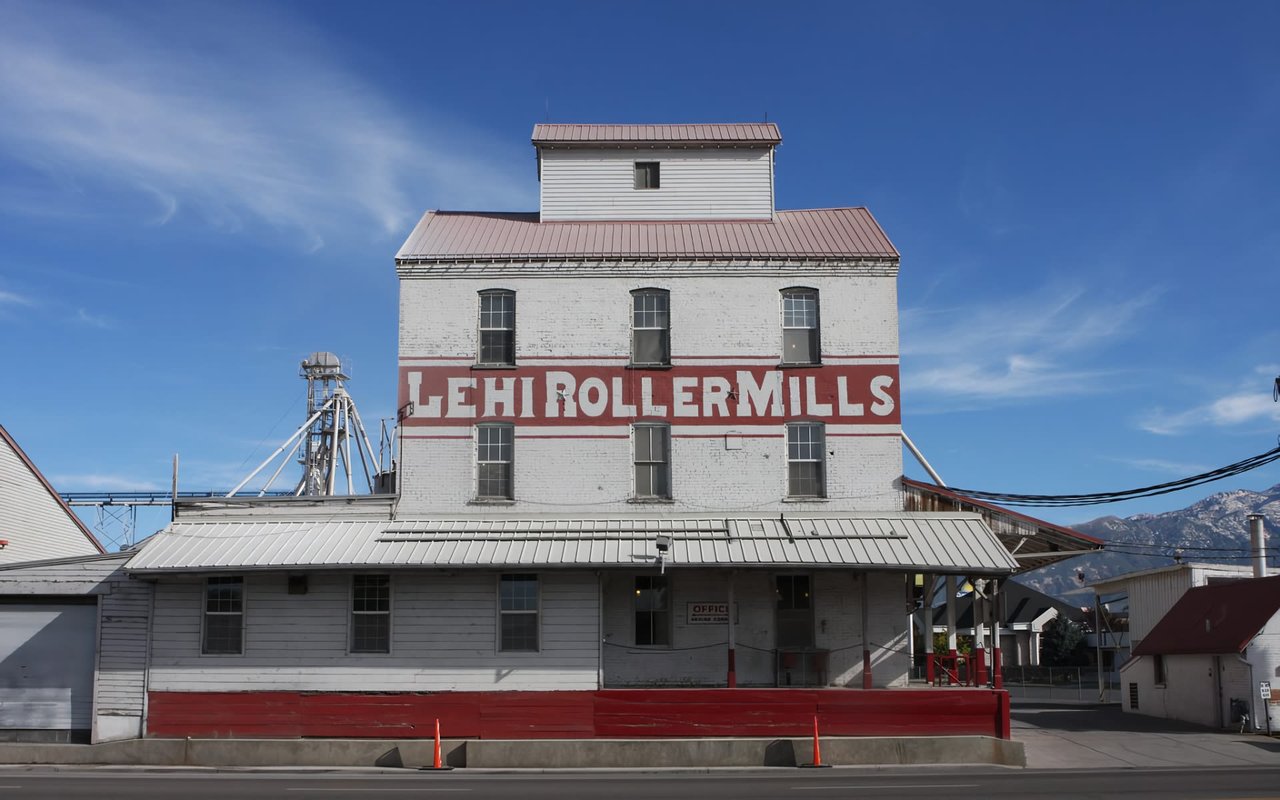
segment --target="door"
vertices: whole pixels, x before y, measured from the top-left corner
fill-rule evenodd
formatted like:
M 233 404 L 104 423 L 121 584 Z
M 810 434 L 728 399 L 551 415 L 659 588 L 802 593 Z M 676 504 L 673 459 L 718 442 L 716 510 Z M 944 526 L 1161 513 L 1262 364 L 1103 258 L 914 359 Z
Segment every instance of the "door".
M 92 720 L 97 604 L 55 602 L 0 603 L 0 738 L 11 740 L 63 741 L 87 740 Z

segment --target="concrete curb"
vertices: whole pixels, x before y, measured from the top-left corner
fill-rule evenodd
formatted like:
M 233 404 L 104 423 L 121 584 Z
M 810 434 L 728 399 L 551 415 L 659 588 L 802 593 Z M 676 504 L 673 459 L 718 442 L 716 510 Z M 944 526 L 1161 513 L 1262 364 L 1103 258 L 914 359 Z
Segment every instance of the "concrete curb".
M 432 742 L 428 740 L 287 740 L 139 739 L 91 745 L 0 743 L 0 765 L 97 765 L 230 768 L 241 767 L 316 767 L 340 769 L 346 767 L 417 768 L 432 763 Z M 527 769 L 792 767 L 811 761 L 812 740 L 806 738 L 768 739 L 715 738 L 711 739 L 587 740 L 449 740 L 442 742 L 442 758 L 448 766 L 482 769 Z M 948 737 L 823 737 L 822 742 L 823 763 L 841 766 L 891 766 L 932 764 L 1026 766 L 1023 743 L 980 736 Z

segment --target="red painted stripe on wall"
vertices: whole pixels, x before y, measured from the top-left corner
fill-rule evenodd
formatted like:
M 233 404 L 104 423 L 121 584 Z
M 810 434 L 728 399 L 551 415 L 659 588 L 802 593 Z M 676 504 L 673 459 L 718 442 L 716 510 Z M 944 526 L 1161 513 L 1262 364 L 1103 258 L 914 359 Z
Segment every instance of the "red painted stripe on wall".
M 646 738 L 725 736 L 791 737 L 811 735 L 814 714 L 824 735 L 854 736 L 971 734 L 1010 738 L 1008 693 L 992 690 L 707 689 L 599 690 L 601 691 L 386 693 L 334 692 L 150 692 L 146 735 L 156 737 L 333 738 L 430 738 L 438 717 L 445 737 L 493 739 Z

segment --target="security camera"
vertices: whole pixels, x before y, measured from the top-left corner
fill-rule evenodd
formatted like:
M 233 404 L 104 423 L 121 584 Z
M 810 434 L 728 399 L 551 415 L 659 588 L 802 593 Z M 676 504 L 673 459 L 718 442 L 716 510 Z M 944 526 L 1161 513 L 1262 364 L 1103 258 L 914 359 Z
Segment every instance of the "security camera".
M 669 550 L 671 543 L 671 537 L 664 535 L 658 535 L 655 540 L 655 546 L 660 553 L 665 553 Z

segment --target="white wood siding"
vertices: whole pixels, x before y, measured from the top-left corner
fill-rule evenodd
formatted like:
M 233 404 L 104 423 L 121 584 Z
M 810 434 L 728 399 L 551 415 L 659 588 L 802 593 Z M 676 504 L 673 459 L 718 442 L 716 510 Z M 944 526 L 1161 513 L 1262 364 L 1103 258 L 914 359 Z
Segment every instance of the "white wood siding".
M 238 656 L 204 656 L 200 654 L 202 578 L 164 578 L 158 583 L 150 688 L 157 691 L 228 691 L 261 690 L 326 691 L 567 690 L 595 689 L 598 682 L 598 609 L 596 577 L 589 573 L 540 573 L 542 651 L 537 653 L 497 652 L 497 575 L 492 573 L 395 572 L 392 578 L 392 653 L 348 655 L 347 646 L 351 574 L 310 574 L 307 594 L 288 595 L 285 573 L 245 575 L 245 654 Z
M 593 150 L 575 149 L 541 151 L 541 220 L 771 219 L 773 214 L 772 158 L 769 148 L 739 149 L 609 149 Z M 660 163 L 660 189 L 634 189 L 634 164 L 639 161 Z
M 8 540 L 8 545 L 0 551 L 0 564 L 5 564 L 95 554 L 99 553 L 76 522 L 45 485 L 32 471 L 4 437 L 0 435 L 0 538 Z

